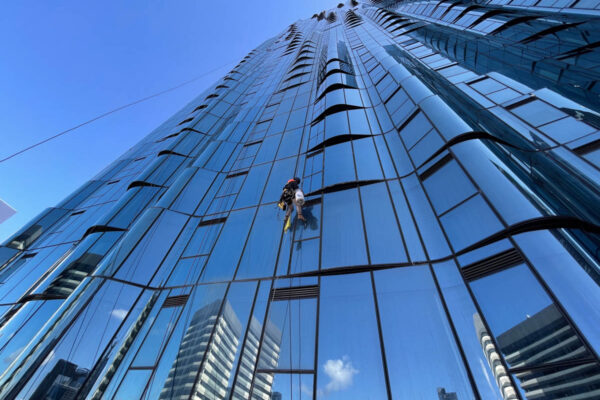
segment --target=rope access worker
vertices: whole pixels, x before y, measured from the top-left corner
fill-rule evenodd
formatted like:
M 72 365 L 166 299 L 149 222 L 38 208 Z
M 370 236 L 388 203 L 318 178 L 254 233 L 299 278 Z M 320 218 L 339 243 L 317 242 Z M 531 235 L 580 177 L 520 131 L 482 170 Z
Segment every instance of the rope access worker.
M 297 177 L 291 178 L 293 179 L 288 180 L 284 187 L 278 204 L 281 209 L 286 210 L 285 218 L 286 224 L 292 212 L 292 204 L 295 206 L 298 217 L 301 221 L 306 221 L 302 213 L 302 206 L 304 203 L 304 196 L 302 191 L 299 186 L 301 180 Z

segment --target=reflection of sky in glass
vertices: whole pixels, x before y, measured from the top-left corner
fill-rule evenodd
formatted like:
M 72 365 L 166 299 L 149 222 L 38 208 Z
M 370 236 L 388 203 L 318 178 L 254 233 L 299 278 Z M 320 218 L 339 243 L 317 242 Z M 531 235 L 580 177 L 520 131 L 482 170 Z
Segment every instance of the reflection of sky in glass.
M 410 399 L 416 398 L 438 400 L 437 388 L 444 388 L 448 392 L 455 392 L 460 399 L 474 398 L 468 378 L 450 328 L 446 320 L 446 316 L 429 270 L 422 267 L 409 267 L 376 272 L 375 277 L 388 369 L 393 398 Z
M 480 279 L 471 283 L 472 289 L 492 331 L 497 335 L 501 334 L 551 304 L 549 297 L 544 291 L 535 278 L 524 264 Z
M 346 400 L 350 398 L 378 400 L 387 397 L 374 305 L 371 279 L 368 273 L 343 276 L 323 277 L 321 281 L 317 383 L 317 399 Z

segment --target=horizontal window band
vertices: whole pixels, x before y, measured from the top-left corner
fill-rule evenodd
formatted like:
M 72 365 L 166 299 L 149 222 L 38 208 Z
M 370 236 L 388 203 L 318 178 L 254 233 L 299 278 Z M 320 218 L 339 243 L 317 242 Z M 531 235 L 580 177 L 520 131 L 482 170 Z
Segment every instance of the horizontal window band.
M 510 368 L 508 370 L 509 373 L 514 374 L 520 373 L 537 371 L 541 371 L 549 369 L 564 368 L 569 368 L 582 365 L 589 364 L 594 364 L 598 365 L 598 361 L 591 357 L 587 357 L 583 358 L 555 362 L 550 362 L 543 364 L 526 367 Z
M 41 294 L 35 294 L 27 295 L 20 299 L 18 303 L 23 303 L 31 301 L 48 300 L 64 300 L 69 296 L 65 295 L 52 295 L 40 293 Z
M 189 297 L 189 295 L 179 295 L 175 296 L 171 296 L 166 298 L 162 305 L 162 309 L 163 308 L 177 307 L 185 305 Z
M 173 137 L 177 136 L 181 133 L 179 132 L 172 134 L 164 137 L 155 141 L 155 143 L 159 143 L 169 139 Z
M 132 188 L 139 187 L 150 187 L 165 188 L 165 186 L 159 185 L 144 181 L 134 181 L 132 182 L 131 182 L 127 189 L 128 190 Z
M 86 212 L 86 210 L 80 210 L 82 211 L 77 211 L 70 214 L 70 216 L 74 216 L 82 214 Z
M 162 150 L 156 155 L 158 156 L 169 155 L 173 155 L 187 158 L 189 157 L 185 155 L 180 153 L 169 150 Z
M 195 118 L 188 118 L 184 120 L 179 123 L 178 125 L 182 125 L 189 122 L 193 120 Z
M 180 129 L 179 133 L 181 133 L 185 131 L 189 131 L 202 134 L 204 135 L 208 135 L 209 134 L 200 131 L 193 128 L 187 127 Z
M 110 185 L 120 182 L 120 180 L 112 180 L 114 181 L 110 181 L 106 183 L 106 185 Z
M 424 181 L 447 164 L 448 164 L 453 157 L 450 153 L 449 153 L 445 155 L 445 156 L 435 163 L 430 167 L 419 175 L 421 181 Z
M 308 286 L 302 286 L 287 288 L 272 288 L 269 297 L 271 301 L 298 300 L 298 299 L 313 298 L 318 297 L 319 293 L 319 285 L 312 285 Z
M 232 173 L 226 176 L 225 178 L 227 179 L 237 177 L 243 175 L 247 175 L 249 171 L 250 170 L 244 170 L 246 171 L 235 172 L 237 173 Z
M 357 89 L 357 87 L 355 87 L 342 83 L 336 83 L 329 86 L 325 89 L 323 91 L 317 98 L 314 103 L 316 103 L 323 98 L 326 94 L 335 90 L 344 89 Z
M 262 373 L 267 374 L 315 374 L 315 370 L 301 369 L 264 369 L 258 368 L 255 373 L 256 374 Z
M 458 135 L 450 139 L 422 163 L 417 169 L 422 166 L 426 164 L 451 147 L 462 142 L 479 139 L 480 140 L 488 140 L 513 148 L 517 150 L 528 152 L 534 152 L 539 151 L 534 149 L 524 149 L 520 147 L 510 143 L 502 139 L 496 137 L 486 132 L 475 131 Z M 542 149 L 543 151 L 547 149 Z
M 343 103 L 340 104 L 337 104 L 329 107 L 319 115 L 312 121 L 311 125 L 315 125 L 324 119 L 328 116 L 341 112 L 346 111 L 360 109 L 365 109 L 361 106 L 356 106 Z
M 572 151 L 576 154 L 580 156 L 582 156 L 589 153 L 594 151 L 600 149 L 600 139 L 596 140 L 586 144 L 573 149 Z
M 344 135 L 339 135 L 331 137 L 322 142 L 308 150 L 307 153 L 315 152 L 323 149 L 327 147 L 346 142 L 354 140 L 357 140 L 373 136 L 372 135 L 364 134 L 342 134 Z M 311 157 L 308 154 L 307 157 Z
M 84 234 L 82 238 L 82 239 L 89 235 L 93 233 L 112 232 L 122 232 L 127 230 L 127 229 L 105 225 L 96 225 L 89 227 Z
M 216 224 L 223 223 L 227 220 L 227 217 L 220 217 L 222 218 L 217 218 L 201 221 L 199 222 L 198 226 L 204 226 Z
M 486 258 L 482 260 L 464 267 L 461 270 L 462 274 L 466 281 L 473 281 L 498 272 L 515 266 L 524 263 L 525 260 L 520 252 L 516 249 L 513 248 Z
M 262 138 L 261 140 L 258 140 L 244 144 L 243 147 L 247 147 L 262 143 L 263 142 Z
M 32 253 L 29 253 L 25 254 L 20 258 L 23 259 L 27 259 L 35 257 L 38 253 L 36 252 Z
M 311 196 L 336 192 L 373 184 L 382 182 L 386 181 L 382 179 L 376 180 L 359 180 L 339 183 L 337 184 L 326 186 L 322 188 L 309 193 L 306 193 L 305 196 Z

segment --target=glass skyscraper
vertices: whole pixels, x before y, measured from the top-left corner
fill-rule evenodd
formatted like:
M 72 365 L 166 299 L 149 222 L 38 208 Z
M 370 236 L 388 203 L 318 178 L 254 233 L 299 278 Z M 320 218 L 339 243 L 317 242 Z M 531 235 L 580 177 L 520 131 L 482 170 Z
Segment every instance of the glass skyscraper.
M 0 399 L 172 399 L 335 400 L 600 399 L 600 1 L 594 0 L 351 1 L 296 22 L 249 53 L 234 69 L 64 201 L 47 210 L 0 246 Z M 284 231 L 284 213 L 276 206 L 284 183 L 297 175 L 306 197 L 303 222 L 293 213 L 291 229 Z

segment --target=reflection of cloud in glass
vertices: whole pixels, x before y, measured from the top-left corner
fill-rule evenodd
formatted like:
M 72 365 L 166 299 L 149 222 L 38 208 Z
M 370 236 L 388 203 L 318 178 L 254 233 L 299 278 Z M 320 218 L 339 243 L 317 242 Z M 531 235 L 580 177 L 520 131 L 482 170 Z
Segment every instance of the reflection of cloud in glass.
M 332 360 L 333 359 L 327 360 L 323 366 L 324 371 L 330 380 L 325 387 L 324 394 L 332 392 L 346 389 L 353 384 L 353 376 L 359 373 L 359 371 L 353 367 L 351 362 L 348 356 L 344 356 L 340 359 Z
M 111 312 L 111 315 L 116 318 L 121 320 L 125 318 L 127 315 L 128 311 L 124 309 L 116 309 Z

